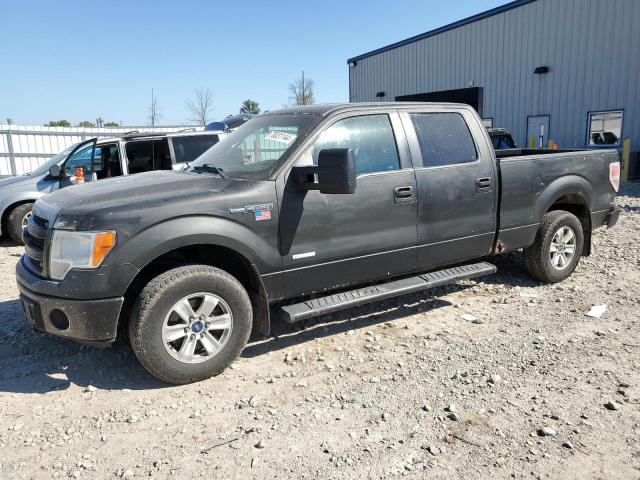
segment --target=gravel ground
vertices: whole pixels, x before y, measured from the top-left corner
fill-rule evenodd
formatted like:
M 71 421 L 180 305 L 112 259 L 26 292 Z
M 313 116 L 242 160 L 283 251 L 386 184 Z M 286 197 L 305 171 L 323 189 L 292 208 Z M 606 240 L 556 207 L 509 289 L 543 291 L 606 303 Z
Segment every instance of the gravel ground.
M 273 338 L 252 341 L 239 361 L 222 376 L 197 384 L 171 388 L 147 376 L 125 345 L 99 351 L 33 332 L 20 317 L 13 271 L 22 249 L 0 242 L 0 387 L 0 479 L 99 478 L 392 478 L 542 478 L 583 479 L 640 478 L 640 333 L 638 329 L 640 302 L 640 184 L 625 184 L 617 201 L 624 211 L 615 229 L 595 232 L 593 256 L 582 260 L 575 274 L 560 285 L 548 286 L 531 281 L 519 266 L 517 253 L 496 259 L 499 274 L 350 311 L 298 327 L 276 325 Z M 608 305 L 600 319 L 585 315 L 593 305 Z

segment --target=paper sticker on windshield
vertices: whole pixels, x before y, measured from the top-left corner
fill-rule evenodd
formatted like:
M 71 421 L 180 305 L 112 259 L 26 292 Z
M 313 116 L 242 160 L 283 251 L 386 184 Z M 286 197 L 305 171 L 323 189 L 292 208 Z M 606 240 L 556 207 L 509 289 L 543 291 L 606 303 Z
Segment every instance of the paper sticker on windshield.
M 281 143 L 288 144 L 292 143 L 296 139 L 297 135 L 285 132 L 279 131 L 271 131 L 264 139 L 269 140 L 275 141 Z

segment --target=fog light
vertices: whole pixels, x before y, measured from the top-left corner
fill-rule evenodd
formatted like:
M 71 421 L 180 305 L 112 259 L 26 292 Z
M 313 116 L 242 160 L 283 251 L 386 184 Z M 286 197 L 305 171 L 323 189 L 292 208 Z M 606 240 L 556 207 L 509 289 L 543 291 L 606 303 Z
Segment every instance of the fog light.
M 70 325 L 69 320 L 65 313 L 57 309 L 55 309 L 50 312 L 49 318 L 52 325 L 57 329 L 63 331 L 68 329 Z

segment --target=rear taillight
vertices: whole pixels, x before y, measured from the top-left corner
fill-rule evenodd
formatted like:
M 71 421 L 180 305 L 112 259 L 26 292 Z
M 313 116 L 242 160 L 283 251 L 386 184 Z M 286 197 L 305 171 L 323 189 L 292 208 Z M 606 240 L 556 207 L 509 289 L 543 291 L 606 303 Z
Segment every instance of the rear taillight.
M 610 163 L 609 168 L 609 179 L 612 186 L 616 192 L 618 192 L 620 183 L 620 161 Z

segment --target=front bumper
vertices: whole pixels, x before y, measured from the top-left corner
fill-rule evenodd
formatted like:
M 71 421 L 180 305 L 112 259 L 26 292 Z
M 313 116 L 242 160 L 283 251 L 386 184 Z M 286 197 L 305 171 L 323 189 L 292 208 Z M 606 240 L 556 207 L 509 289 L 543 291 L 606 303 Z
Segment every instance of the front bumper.
M 89 300 L 80 300 L 55 297 L 37 293 L 29 289 L 28 284 L 21 275 L 22 269 L 17 268 L 17 282 L 20 293 L 20 304 L 26 320 L 33 325 L 35 329 L 84 343 L 103 344 L 113 342 L 116 338 L 119 315 L 124 301 L 123 297 Z

